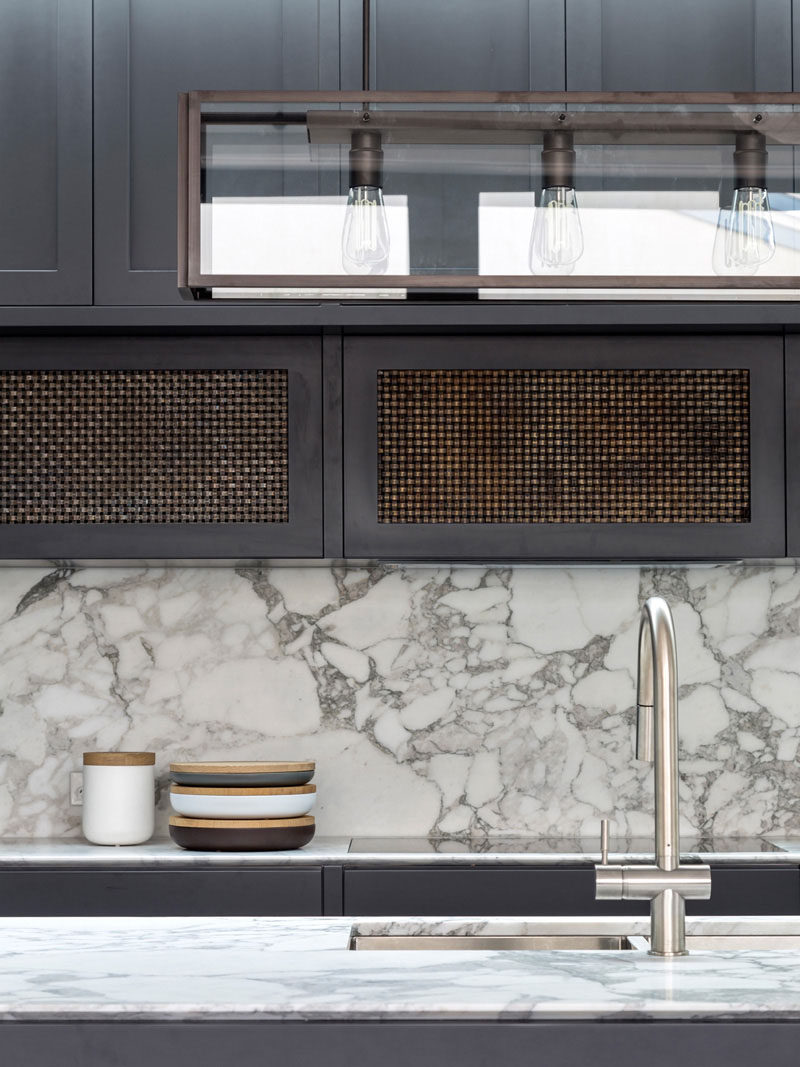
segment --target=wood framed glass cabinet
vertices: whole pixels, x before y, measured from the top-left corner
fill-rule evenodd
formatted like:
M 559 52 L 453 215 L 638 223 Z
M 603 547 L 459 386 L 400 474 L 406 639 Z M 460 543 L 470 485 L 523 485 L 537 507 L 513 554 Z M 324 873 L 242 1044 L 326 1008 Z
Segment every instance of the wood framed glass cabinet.
M 0 559 L 247 559 L 274 556 L 309 557 L 322 555 L 322 473 L 321 344 L 320 337 L 180 337 L 6 338 L 0 341 Z
M 430 336 L 351 336 L 344 347 L 344 429 L 345 554 L 352 557 L 488 559 L 700 559 L 781 556 L 786 552 L 784 485 L 783 342 L 779 336 Z

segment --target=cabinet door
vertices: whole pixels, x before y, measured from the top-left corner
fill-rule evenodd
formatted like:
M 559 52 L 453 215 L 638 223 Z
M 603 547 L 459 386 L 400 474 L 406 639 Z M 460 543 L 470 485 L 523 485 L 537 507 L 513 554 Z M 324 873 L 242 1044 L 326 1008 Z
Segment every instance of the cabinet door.
M 638 0 L 566 0 L 567 90 L 646 91 L 792 91 L 792 0 L 702 0 L 670 0 L 669 4 L 643 3 Z
M 206 0 L 99 0 L 95 4 L 95 302 L 99 304 L 181 304 L 176 278 L 177 93 L 196 89 L 338 89 L 338 3 L 309 0 L 229 0 L 224 5 Z
M 320 915 L 322 911 L 322 881 L 320 868 L 297 870 L 213 870 L 192 867 L 181 870 L 129 870 L 43 869 L 9 870 L 0 873 L 0 914 L 7 916 L 157 916 L 228 915 L 293 916 Z
M 0 5 L 0 143 L 2 147 L 0 187 L 0 304 L 90 304 L 92 300 L 91 246 L 92 242 L 91 173 L 92 147 L 91 112 L 91 80 L 92 0 L 30 0 Z
M 0 339 L 0 558 L 100 558 L 243 559 L 273 556 L 308 557 L 322 554 L 321 397 L 321 341 L 313 337 L 205 337 Z
M 670 559 L 781 556 L 785 553 L 783 394 L 782 340 L 770 337 L 475 337 L 361 337 L 345 341 L 345 555 L 355 558 Z

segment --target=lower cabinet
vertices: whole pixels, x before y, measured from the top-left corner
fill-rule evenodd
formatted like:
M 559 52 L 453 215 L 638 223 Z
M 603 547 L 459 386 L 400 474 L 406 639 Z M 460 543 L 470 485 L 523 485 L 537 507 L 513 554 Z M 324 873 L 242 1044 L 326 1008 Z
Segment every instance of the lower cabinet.
M 648 901 L 596 902 L 594 868 L 588 865 L 521 868 L 434 867 L 344 870 L 344 913 L 350 915 L 560 915 L 632 915 L 649 913 Z M 800 910 L 800 872 L 795 864 L 763 866 L 712 866 L 712 898 L 708 901 L 687 901 L 687 914 L 798 914 Z
M 0 871 L 0 914 L 7 916 L 194 916 L 198 915 L 259 916 L 309 916 L 322 914 L 322 872 L 320 868 L 297 869 L 243 870 L 220 869 L 200 870 L 195 867 L 175 870 L 76 869 L 46 868 Z

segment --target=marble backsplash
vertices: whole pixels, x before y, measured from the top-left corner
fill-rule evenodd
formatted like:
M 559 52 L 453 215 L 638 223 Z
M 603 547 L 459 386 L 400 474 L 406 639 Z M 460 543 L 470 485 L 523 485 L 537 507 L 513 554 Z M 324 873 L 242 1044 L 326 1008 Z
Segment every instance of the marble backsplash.
M 80 809 L 69 807 L 68 779 L 86 749 L 156 749 L 160 790 L 158 832 L 165 832 L 169 805 L 164 784 L 170 759 L 317 759 L 319 834 L 514 834 L 596 836 L 599 818 L 609 816 L 619 834 L 648 835 L 652 827 L 652 770 L 632 759 L 636 638 L 641 599 L 658 592 L 673 605 L 679 653 L 682 817 L 685 831 L 695 835 L 738 836 L 800 829 L 800 570 L 794 565 L 692 567 L 518 568 L 475 567 L 63 569 L 4 568 L 0 573 L 0 833 L 10 837 L 79 834 Z

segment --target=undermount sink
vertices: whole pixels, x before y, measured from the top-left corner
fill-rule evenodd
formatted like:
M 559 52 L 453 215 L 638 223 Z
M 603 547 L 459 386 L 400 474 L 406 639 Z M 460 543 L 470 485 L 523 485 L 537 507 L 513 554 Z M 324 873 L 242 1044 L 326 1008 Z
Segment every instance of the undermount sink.
M 358 951 L 560 951 L 629 951 L 647 953 L 650 947 L 649 922 L 645 918 L 576 917 L 572 918 L 492 919 L 432 919 L 364 920 L 356 922 L 351 929 L 349 948 Z M 688 951 L 739 950 L 762 951 L 779 950 L 800 951 L 800 919 L 787 916 L 689 918 L 686 944 Z
M 595 951 L 602 950 L 618 951 L 637 948 L 627 936 L 590 935 L 471 935 L 457 936 L 442 934 L 430 935 L 377 935 L 353 936 L 349 947 L 354 950 L 450 950 L 501 951 L 536 950 L 546 951 L 563 950 Z

